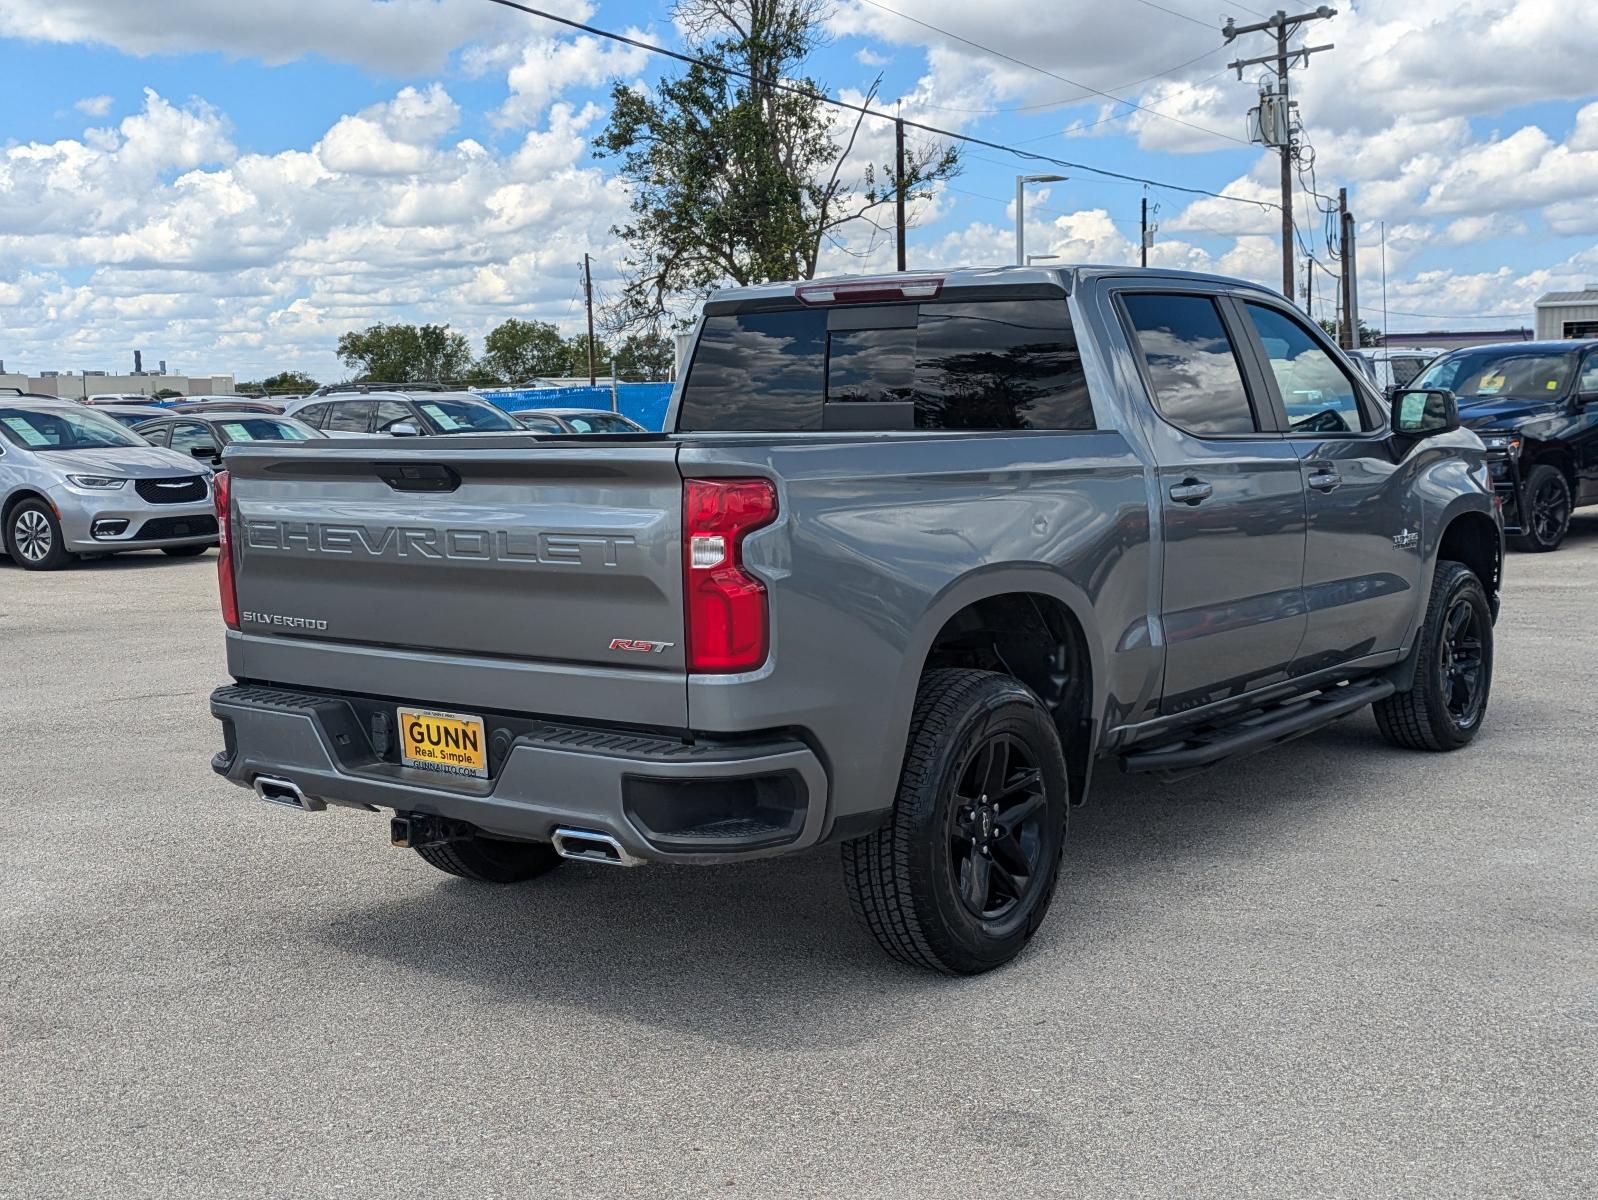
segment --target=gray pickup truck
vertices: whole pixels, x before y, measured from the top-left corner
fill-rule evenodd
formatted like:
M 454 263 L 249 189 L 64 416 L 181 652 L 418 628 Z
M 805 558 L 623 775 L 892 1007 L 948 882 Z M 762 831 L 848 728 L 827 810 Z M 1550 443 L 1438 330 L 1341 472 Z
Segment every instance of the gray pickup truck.
M 1482 446 L 1445 392 L 1402 393 L 1389 405 L 1303 315 L 1271 292 L 1233 279 L 1087 267 L 979 270 L 756 287 L 722 293 L 708 303 L 662 434 L 542 437 L 532 434 L 230 446 L 217 489 L 225 534 L 220 565 L 230 684 L 211 697 L 225 737 L 213 769 L 267 800 L 317 812 L 330 804 L 392 810 L 391 840 L 448 873 L 498 883 L 534 878 L 562 862 L 714 864 L 840 844 L 854 909 L 892 955 L 956 974 L 989 970 L 1015 956 L 1045 915 L 1060 867 L 1069 808 L 1085 799 L 1097 763 L 1169 777 L 1291 739 L 1370 704 L 1387 741 L 1421 750 L 1454 750 L 1473 740 L 1487 707 L 1503 538 Z

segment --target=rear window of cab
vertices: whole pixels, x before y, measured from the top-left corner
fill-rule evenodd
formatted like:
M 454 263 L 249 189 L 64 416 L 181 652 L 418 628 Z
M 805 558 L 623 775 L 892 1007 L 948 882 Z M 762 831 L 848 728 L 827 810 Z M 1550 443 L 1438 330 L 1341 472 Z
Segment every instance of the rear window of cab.
M 937 302 L 842 309 L 804 308 L 706 316 L 684 388 L 677 427 L 680 431 L 961 430 L 1085 430 L 1095 428 L 1091 404 L 1066 302 L 1059 298 Z

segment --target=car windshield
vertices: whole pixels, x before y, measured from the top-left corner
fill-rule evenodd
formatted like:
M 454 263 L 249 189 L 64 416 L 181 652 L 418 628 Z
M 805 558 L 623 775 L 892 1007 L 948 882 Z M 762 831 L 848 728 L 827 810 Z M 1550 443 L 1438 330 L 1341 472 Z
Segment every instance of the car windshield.
M 584 414 L 566 414 L 565 419 L 578 433 L 630 433 L 638 431 L 638 427 L 628 419 L 619 415 L 582 413 Z
M 310 428 L 298 422 L 266 417 L 245 417 L 236 419 L 224 419 L 215 421 L 230 443 L 266 440 L 298 441 L 311 439 L 314 435 Z
M 1485 349 L 1457 351 L 1431 364 L 1410 386 L 1416 388 L 1437 388 L 1449 390 L 1465 399 L 1488 399 L 1506 396 L 1551 398 L 1564 392 L 1575 369 L 1576 357 L 1574 351 L 1559 349 Z
M 442 434 L 490 431 L 515 431 L 520 427 L 507 414 L 490 404 L 455 398 L 429 398 L 417 400 L 417 405 Z
M 148 443 L 103 414 L 80 408 L 42 411 L 0 406 L 0 435 L 15 445 L 36 451 L 73 450 L 124 447 L 146 447 Z

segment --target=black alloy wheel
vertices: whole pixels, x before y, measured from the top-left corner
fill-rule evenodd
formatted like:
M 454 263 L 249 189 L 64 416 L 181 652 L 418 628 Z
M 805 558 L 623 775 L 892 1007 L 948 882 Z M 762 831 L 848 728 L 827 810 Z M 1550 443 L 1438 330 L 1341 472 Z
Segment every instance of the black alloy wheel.
M 1510 539 L 1516 549 L 1533 552 L 1548 552 L 1558 548 L 1567 536 L 1573 508 L 1569 484 L 1559 469 L 1546 463 L 1533 468 L 1523 486 L 1520 507 L 1522 533 Z
M 926 671 L 919 687 L 894 806 L 888 821 L 874 832 L 841 845 L 846 883 L 854 912 L 888 953 L 903 962 L 951 974 L 975 974 L 1001 966 L 1019 954 L 1042 922 L 1055 892 L 1067 830 L 1070 788 L 1058 726 L 1053 715 L 1030 688 L 1011 676 L 977 669 L 935 668 Z
M 1374 713 L 1380 734 L 1392 745 L 1415 750 L 1452 751 L 1468 745 L 1483 728 L 1491 685 L 1493 662 L 1493 628 L 1491 607 L 1481 580 L 1464 564 L 1444 559 L 1437 562 L 1426 614 L 1416 645 L 1412 685 L 1375 703 Z
M 1027 902 L 1045 882 L 1040 867 L 1045 843 L 1042 822 L 1046 807 L 1042 777 L 1032 752 L 1012 734 L 996 733 L 973 746 L 954 788 L 954 803 L 948 806 L 951 821 L 950 860 L 956 888 L 968 912 L 985 922 L 998 922 Z
M 1480 721 L 1486 698 L 1483 617 L 1481 610 L 1472 597 L 1464 594 L 1455 597 L 1447 611 L 1436 661 L 1439 674 L 1439 686 L 1449 716 L 1460 731 L 1471 729 Z

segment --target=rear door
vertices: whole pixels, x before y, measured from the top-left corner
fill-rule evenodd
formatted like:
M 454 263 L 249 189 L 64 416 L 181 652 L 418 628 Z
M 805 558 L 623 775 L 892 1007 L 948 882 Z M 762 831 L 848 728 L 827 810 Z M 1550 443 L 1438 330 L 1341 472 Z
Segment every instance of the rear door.
M 1158 465 L 1164 544 L 1162 617 L 1166 642 L 1163 713 L 1179 712 L 1285 679 L 1306 627 L 1302 582 L 1305 541 L 1304 488 L 1297 454 L 1285 440 L 1250 359 L 1241 354 L 1236 308 L 1228 298 L 1173 284 L 1157 291 L 1123 290 L 1118 298 L 1154 408 L 1149 432 Z
M 1419 603 L 1414 593 L 1421 579 L 1421 505 L 1376 398 L 1359 384 L 1323 335 L 1283 304 L 1252 298 L 1241 304 L 1252 350 L 1265 365 L 1273 402 L 1282 406 L 1305 482 L 1308 520 L 1303 584 L 1308 613 L 1306 634 L 1293 670 L 1300 675 L 1400 646 Z

